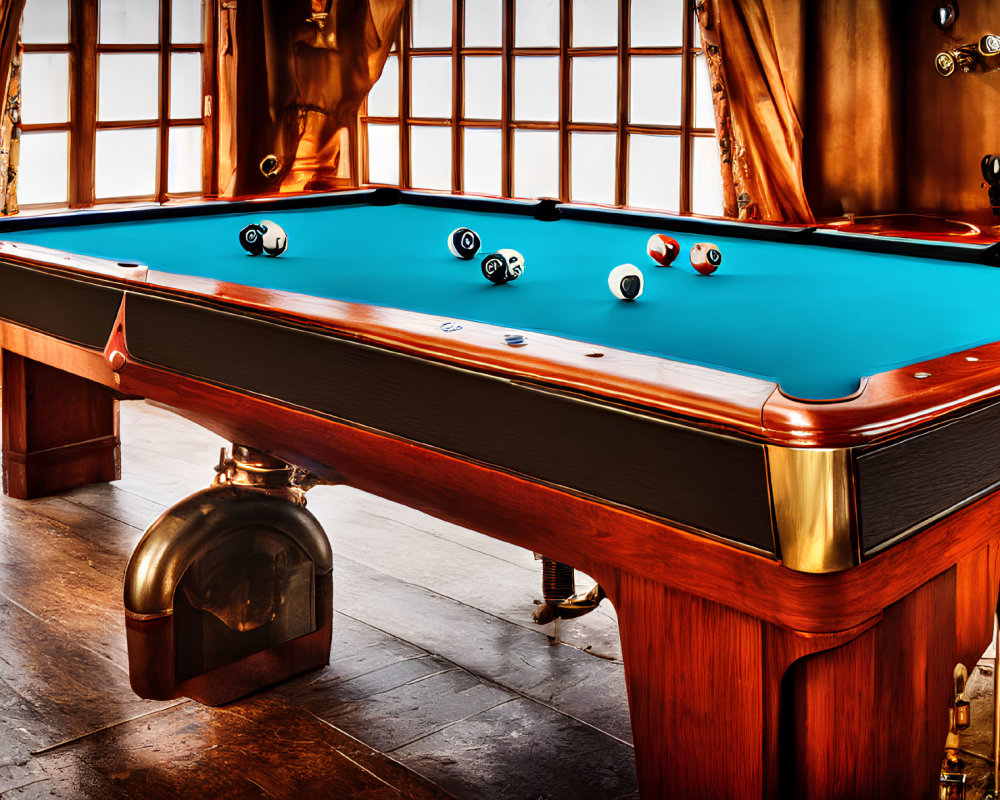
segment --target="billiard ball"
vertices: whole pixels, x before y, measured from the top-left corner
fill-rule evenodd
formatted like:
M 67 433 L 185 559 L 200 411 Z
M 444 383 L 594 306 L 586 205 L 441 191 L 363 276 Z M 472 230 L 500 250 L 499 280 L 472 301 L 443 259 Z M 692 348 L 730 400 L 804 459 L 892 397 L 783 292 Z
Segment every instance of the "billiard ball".
M 710 243 L 697 243 L 692 248 L 690 254 L 691 265 L 696 271 L 702 275 L 712 275 L 720 265 L 722 260 L 722 255 L 718 247 Z
M 667 266 L 671 265 L 679 253 L 680 249 L 679 243 L 672 237 L 662 234 L 654 234 L 649 239 L 647 243 L 647 253 L 653 261 L 662 266 Z
M 631 264 L 624 264 L 614 268 L 610 273 L 608 279 L 609 288 L 614 296 L 627 302 L 632 302 L 642 294 L 643 288 L 643 276 L 639 268 Z
M 287 233 L 277 224 L 269 220 L 265 220 L 260 223 L 260 226 L 263 230 L 262 236 L 263 248 L 264 253 L 270 256 L 278 256 L 286 250 L 288 243 Z
M 471 229 L 462 227 L 452 231 L 448 238 L 448 247 L 452 254 L 458 258 L 466 260 L 472 259 L 480 249 L 481 245 L 481 240 L 477 233 Z
M 239 240 L 242 248 L 252 255 L 259 255 L 263 253 L 263 228 L 259 225 L 255 223 L 246 226 L 240 231 Z
M 522 274 L 524 267 L 523 256 L 517 251 L 510 249 L 501 249 L 485 257 L 481 263 L 481 268 L 484 276 L 495 284 L 502 284 L 514 280 Z

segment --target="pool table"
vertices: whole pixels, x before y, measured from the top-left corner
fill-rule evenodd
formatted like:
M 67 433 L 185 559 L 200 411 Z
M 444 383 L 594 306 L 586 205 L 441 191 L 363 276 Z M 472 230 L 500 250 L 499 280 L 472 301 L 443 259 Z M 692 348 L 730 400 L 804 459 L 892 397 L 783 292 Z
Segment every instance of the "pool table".
M 3 356 L 3 478 L 8 495 L 31 497 L 117 476 L 117 399 L 154 400 L 224 436 L 333 482 L 347 483 L 571 564 L 597 579 L 618 612 L 642 797 L 935 797 L 956 662 L 972 667 L 991 639 L 1000 565 L 1000 254 L 996 245 L 869 236 L 811 226 L 756 225 L 580 206 L 420 194 L 380 188 L 320 195 L 0 220 L 0 340 Z M 512 247 L 524 255 L 524 275 L 502 286 L 483 279 L 479 260 L 451 256 L 445 240 L 460 225 L 476 229 L 487 252 Z M 248 255 L 237 241 L 241 227 L 267 218 L 288 231 L 289 249 L 278 258 Z M 607 284 L 609 270 L 625 262 L 640 267 L 645 292 L 632 304 L 614 299 Z M 677 238 L 682 252 L 672 267 L 658 267 L 646 256 L 646 240 L 657 231 Z M 715 275 L 696 275 L 686 256 L 697 242 L 716 243 L 724 257 Z

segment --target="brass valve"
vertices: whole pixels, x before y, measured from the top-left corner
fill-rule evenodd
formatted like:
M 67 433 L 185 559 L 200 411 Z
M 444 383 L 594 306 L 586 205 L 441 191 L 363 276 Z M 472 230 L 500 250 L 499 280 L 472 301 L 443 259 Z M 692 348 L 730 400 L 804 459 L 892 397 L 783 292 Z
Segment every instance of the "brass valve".
M 1000 68 L 1000 64 L 996 63 L 996 57 L 1000 52 L 1000 36 L 993 34 L 986 34 L 976 43 L 970 43 L 939 52 L 935 58 L 935 68 L 942 77 L 949 77 L 957 71 L 968 73 L 980 67 L 985 71 L 994 70 Z

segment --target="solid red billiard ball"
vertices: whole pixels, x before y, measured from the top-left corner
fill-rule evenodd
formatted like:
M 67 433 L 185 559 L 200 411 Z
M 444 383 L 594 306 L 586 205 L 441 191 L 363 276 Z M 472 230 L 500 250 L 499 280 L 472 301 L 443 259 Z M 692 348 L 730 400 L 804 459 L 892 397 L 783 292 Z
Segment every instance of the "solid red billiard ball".
M 663 234 L 654 234 L 649 239 L 647 243 L 647 253 L 653 261 L 662 266 L 670 266 L 678 255 L 680 250 L 680 244 L 673 238 Z
M 690 259 L 692 267 L 701 275 L 710 275 L 715 272 L 721 263 L 722 259 L 721 251 L 714 244 L 708 243 L 697 243 L 692 248 L 690 254 Z

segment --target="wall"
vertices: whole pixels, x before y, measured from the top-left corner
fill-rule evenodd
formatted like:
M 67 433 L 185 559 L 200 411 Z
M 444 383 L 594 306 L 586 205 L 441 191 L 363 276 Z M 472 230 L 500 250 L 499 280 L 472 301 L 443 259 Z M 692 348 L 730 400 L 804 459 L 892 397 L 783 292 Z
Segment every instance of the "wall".
M 976 42 L 985 33 L 1000 33 L 1000 4 L 993 0 L 958 0 L 959 15 L 955 25 L 948 34 L 942 34 L 931 21 L 934 2 L 913 2 L 913 13 L 907 15 L 904 42 L 906 192 L 905 207 L 915 209 L 932 209 L 969 215 L 989 209 L 986 190 L 981 185 L 980 161 L 986 153 L 1000 153 L 1000 71 L 957 74 L 942 79 L 934 69 L 934 55 L 952 43 Z
M 817 217 L 898 209 L 902 203 L 904 160 L 901 145 L 903 138 L 902 55 L 900 31 L 895 27 L 892 3 L 886 0 L 805 0 L 805 78 L 803 122 L 805 159 L 804 180 L 811 207 Z M 925 19 L 932 26 L 929 8 Z
M 943 35 L 933 23 L 934 0 L 767 0 L 772 25 L 789 88 L 796 101 L 804 133 L 804 179 L 811 207 L 818 217 L 910 211 L 950 214 L 993 224 L 979 166 L 983 154 L 1000 152 L 1000 71 L 940 77 L 934 68 L 934 55 L 954 44 L 977 41 L 985 33 L 1000 33 L 1000 4 L 995 0 L 958 0 L 959 18 L 950 32 Z

